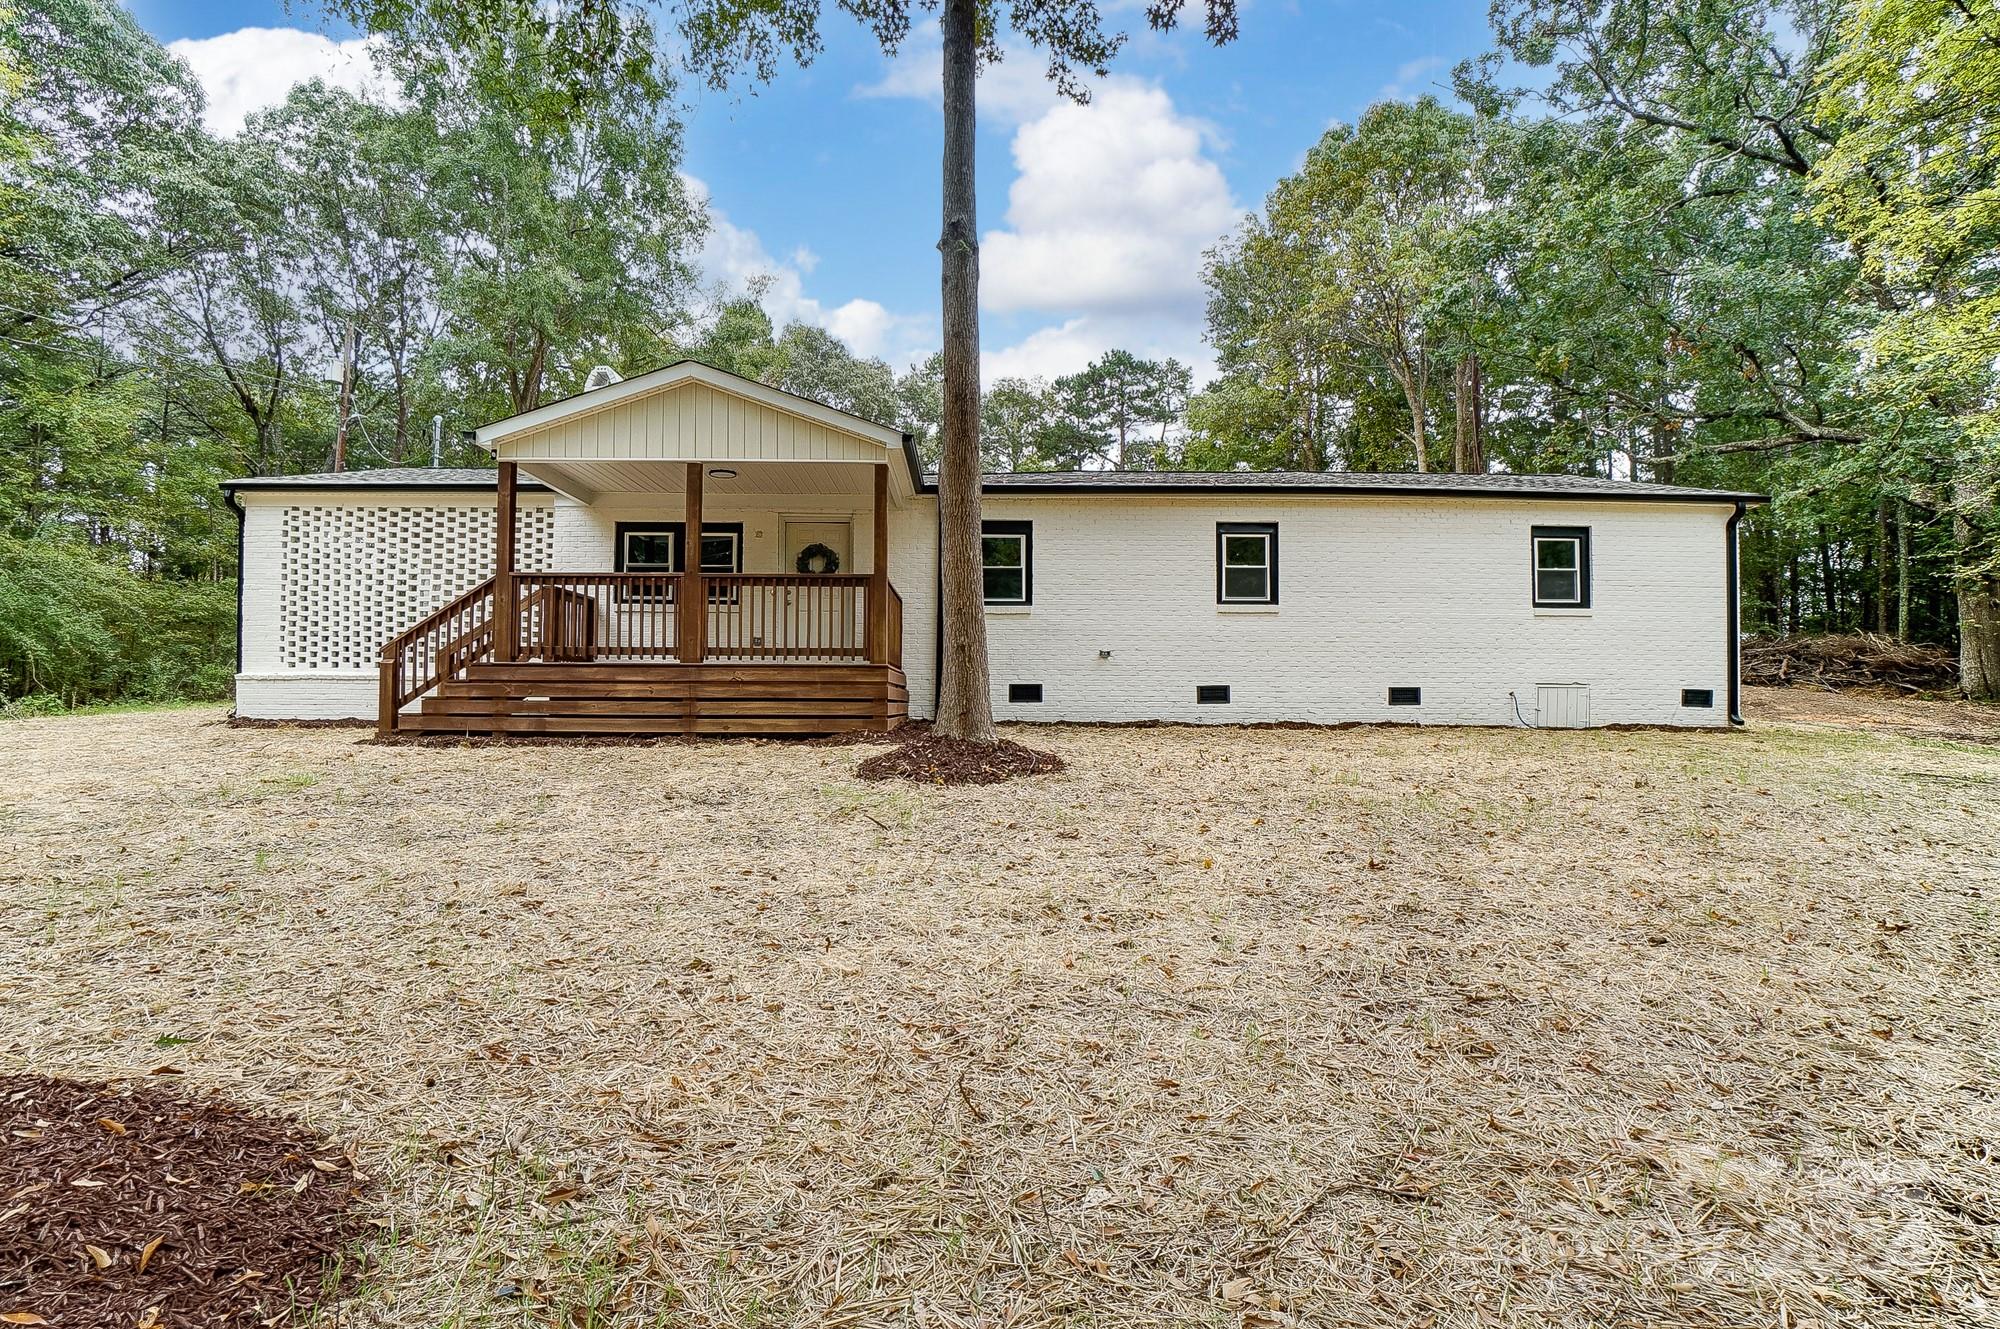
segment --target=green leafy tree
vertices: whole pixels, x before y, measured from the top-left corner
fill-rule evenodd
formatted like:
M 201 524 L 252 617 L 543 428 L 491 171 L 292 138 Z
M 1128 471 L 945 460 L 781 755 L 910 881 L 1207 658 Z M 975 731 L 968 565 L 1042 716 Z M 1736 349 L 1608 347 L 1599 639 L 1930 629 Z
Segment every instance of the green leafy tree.
M 982 405 L 982 466 L 989 472 L 1007 472 L 1034 469 L 1045 454 L 1045 438 L 1054 423 L 1055 412 L 1047 384 L 1035 379 L 1010 377 L 997 380 L 984 394 Z
M 2000 698 L 2000 419 L 2000 263 L 2000 12 L 1945 0 L 1857 0 L 1843 14 L 1838 52 L 1826 63 L 1827 98 L 1846 130 L 1817 161 L 1811 183 L 1817 216 L 1850 241 L 1888 307 L 1871 332 L 1868 379 L 1908 447 L 1949 460 L 1949 481 L 1935 496 L 1952 524 L 1962 684 L 1971 696 Z
M 688 260 L 704 223 L 679 174 L 680 129 L 668 115 L 663 86 L 613 67 L 578 71 L 561 43 L 560 27 L 524 20 L 496 27 L 454 61 L 403 60 L 415 110 L 436 125 L 436 176 L 430 194 L 433 225 L 450 240 L 439 291 L 445 330 L 428 351 L 438 371 L 489 417 L 532 409 L 552 384 L 573 392 L 596 362 L 619 359 L 630 328 L 679 326 L 694 282 Z
M 899 422 L 904 431 L 914 435 L 926 464 L 935 467 L 941 454 L 944 389 L 943 354 L 935 352 L 899 375 L 896 384 Z
M 1722 0 L 1659 11 L 1649 0 L 1499 0 L 1493 11 L 1500 52 L 1460 70 L 1460 87 L 1489 111 L 1522 101 L 1496 84 L 1504 56 L 1551 71 L 1542 99 L 1566 117 L 1615 126 L 1683 173 L 1673 201 L 1651 218 L 1676 230 L 1704 230 L 1723 260 L 1689 262 L 1669 284 L 1689 359 L 1684 385 L 1656 398 L 1679 430 L 1678 465 L 1691 477 L 1731 467 L 1730 457 L 1755 454 L 1774 481 L 1812 475 L 1807 483 L 1777 484 L 1770 536 L 1789 543 L 1818 532 L 1848 548 L 1859 542 L 1830 531 L 1857 508 L 1899 513 L 1899 548 L 1910 547 L 1908 525 L 1950 524 L 1960 535 L 1951 558 L 1958 599 L 1960 654 L 1984 655 L 1989 625 L 2000 627 L 1999 587 L 1980 571 L 1988 561 L 1978 450 L 1939 448 L 1933 422 L 1956 411 L 1941 398 L 1903 399 L 1854 352 L 1870 324 L 1894 326 L 1911 290 L 1874 259 L 1866 223 L 1840 234 L 1810 221 L 1828 174 L 1851 183 L 1879 145 L 1935 111 L 1956 107 L 1876 161 L 1893 175 L 1911 164 L 1900 154 L 1931 134 L 1941 143 L 1984 141 L 1957 78 L 1940 89 L 1918 74 L 1944 74 L 1954 38 L 1934 39 L 1923 10 L 1846 8 L 1839 0 Z M 1901 125 L 1869 125 L 1866 87 L 1886 96 L 1897 81 L 1908 82 L 1913 104 L 1937 100 Z M 1854 55 L 1871 13 L 1892 14 L 1874 56 Z M 1964 670 L 1968 687 L 1992 693 L 1991 672 L 1979 663 Z M 1873 503 L 1851 504 L 1844 487 L 1857 487 Z M 1883 562 L 1887 543 L 1877 535 L 1876 561 Z M 1866 187 L 1888 189 L 1888 175 Z
M 939 483 L 943 646 L 937 727 L 945 735 L 986 744 L 996 741 L 991 716 L 980 559 L 980 412 L 975 144 L 976 86 L 979 65 L 1000 59 L 1003 23 L 1047 57 L 1050 77 L 1065 94 L 1084 97 L 1083 73 L 1104 73 L 1124 38 L 1106 29 L 1098 0 L 840 0 L 839 8 L 863 23 L 888 53 L 903 46 L 918 8 L 940 11 L 944 127 L 940 250 L 944 349 Z M 540 31 L 539 50 L 560 58 L 557 82 L 586 87 L 597 70 L 616 68 L 629 80 L 653 75 L 646 26 L 637 12 L 616 4 L 542 3 L 508 0 L 335 0 L 343 12 L 374 29 L 392 31 L 418 49 L 447 53 L 477 52 L 491 46 L 497 34 Z M 807 65 L 821 50 L 824 0 L 676 0 L 672 6 L 691 66 L 714 85 L 726 85 L 745 72 L 769 80 L 785 58 Z M 1202 0 L 1207 36 L 1219 44 L 1236 35 L 1236 0 Z M 1149 0 L 1146 19 L 1158 31 L 1176 27 L 1189 0 Z
M 884 360 L 856 356 L 842 341 L 822 328 L 800 323 L 787 324 L 777 341 L 783 365 L 774 381 L 775 385 L 878 422 L 889 423 L 897 419 L 898 408 L 894 370 Z
M 419 111 L 396 111 L 314 81 L 295 88 L 283 105 L 252 119 L 244 135 L 262 147 L 282 181 L 281 211 L 290 233 L 301 239 L 300 284 L 323 345 L 336 348 L 351 337 L 357 390 L 352 408 L 357 417 L 374 419 L 382 435 L 361 454 L 386 463 L 407 463 L 426 452 L 418 426 L 425 409 L 451 410 L 433 375 L 425 373 L 420 357 L 440 330 L 439 287 L 445 272 L 444 236 L 436 225 L 425 183 L 446 170 L 432 122 Z
M 1119 470 L 1156 468 L 1166 460 L 1170 428 L 1181 419 L 1191 384 L 1191 370 L 1175 359 L 1147 360 L 1122 350 L 1112 350 L 1097 358 L 1083 370 L 1057 379 L 1050 389 L 1058 422 L 1042 430 L 1038 462 L 1059 469 L 1084 469 L 1095 463 Z

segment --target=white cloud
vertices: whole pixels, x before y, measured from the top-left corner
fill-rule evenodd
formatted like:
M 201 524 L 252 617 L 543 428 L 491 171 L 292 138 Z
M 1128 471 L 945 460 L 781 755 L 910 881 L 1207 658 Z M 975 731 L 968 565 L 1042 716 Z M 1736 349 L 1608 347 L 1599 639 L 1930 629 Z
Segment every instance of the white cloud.
M 1114 79 L 1102 85 L 1090 105 L 1059 104 L 1017 130 L 1011 147 L 1018 174 L 1009 192 L 1006 225 L 983 237 L 984 293 L 992 309 L 1094 314 L 1152 314 L 1179 319 L 1198 317 L 1203 302 L 1202 254 L 1238 222 L 1241 212 L 1218 165 L 1208 156 L 1216 137 L 1204 124 L 1178 112 L 1165 90 L 1132 80 Z
M 761 305 L 776 325 L 797 321 L 827 329 L 861 356 L 881 356 L 900 369 L 928 352 L 936 338 L 935 321 L 923 316 L 895 313 L 874 300 L 858 298 L 830 307 L 806 293 L 805 281 L 819 261 L 815 253 L 802 245 L 784 260 L 772 254 L 754 230 L 738 226 L 711 201 L 707 185 L 694 176 L 682 176 L 690 194 L 707 204 L 709 228 L 697 265 L 704 281 L 733 296 L 762 283 Z
M 1191 367 L 1196 386 L 1203 386 L 1215 377 L 1213 353 L 1202 344 L 1199 324 L 1164 323 L 1148 318 L 1124 318 L 1113 316 L 1082 316 L 1039 329 L 1012 345 L 982 351 L 982 381 L 989 386 L 1002 377 L 1053 379 L 1079 370 L 1106 351 L 1119 348 L 1149 359 L 1175 358 Z
M 1046 79 L 1044 63 L 1029 50 L 1011 48 L 1006 59 L 982 73 L 979 90 L 982 119 L 1015 126 L 1010 149 L 1016 170 L 1002 224 L 982 236 L 982 303 L 989 312 L 1047 314 L 1053 321 L 1008 345 L 984 352 L 981 371 L 988 382 L 999 376 L 1049 377 L 1074 371 L 1114 346 L 1147 355 L 1175 355 L 1207 378 L 1213 362 L 1201 343 L 1205 294 L 1201 278 L 1202 254 L 1238 224 L 1243 213 L 1214 157 L 1220 138 L 1210 126 L 1179 111 L 1162 86 L 1124 75 L 1090 81 L 1091 102 L 1080 105 L 1060 97 Z M 936 47 L 914 48 L 892 63 L 880 81 L 854 89 L 858 97 L 907 97 L 938 105 L 940 66 Z
M 1014 124 L 1039 116 L 1064 100 L 1047 78 L 1047 62 L 1025 46 L 1008 45 L 1001 60 L 981 71 L 977 89 L 977 105 L 982 122 Z M 887 73 L 878 81 L 853 88 L 853 95 L 862 99 L 912 99 L 942 105 L 942 48 L 934 42 L 910 47 L 890 63 Z
M 1391 81 L 1383 86 L 1377 94 L 1377 100 L 1405 100 L 1420 93 L 1413 87 L 1421 80 L 1425 80 L 1425 86 L 1421 91 L 1438 91 L 1430 86 L 1426 76 L 1445 67 L 1447 62 L 1443 56 L 1430 55 L 1413 59 L 1399 65 Z
M 379 39 L 359 38 L 337 42 L 323 34 L 295 28 L 248 27 L 209 38 L 176 40 L 167 48 L 190 66 L 206 93 L 205 125 L 215 134 L 226 136 L 240 132 L 249 114 L 282 103 L 295 85 L 317 78 L 361 94 L 388 98 L 394 86 L 375 66 L 371 54 Z

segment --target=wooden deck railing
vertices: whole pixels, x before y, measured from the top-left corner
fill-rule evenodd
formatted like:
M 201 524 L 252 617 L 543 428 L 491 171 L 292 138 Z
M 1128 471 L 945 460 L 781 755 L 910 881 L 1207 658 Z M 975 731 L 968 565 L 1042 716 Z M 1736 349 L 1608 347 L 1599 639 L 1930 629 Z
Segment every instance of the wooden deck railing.
M 513 578 L 522 625 L 516 656 L 525 660 L 654 659 L 754 661 L 867 661 L 875 657 L 870 600 L 876 580 L 866 575 L 761 574 L 702 574 L 697 578 L 673 574 L 593 573 L 518 573 Z M 901 598 L 890 586 L 883 605 L 882 663 L 901 663 Z M 692 593 L 696 615 L 686 612 Z
M 902 596 L 893 586 L 888 584 L 882 657 L 882 662 L 901 668 L 903 661 L 903 628 L 904 610 Z
M 852 575 L 751 574 L 709 575 L 702 578 L 706 590 L 707 656 L 714 659 L 850 661 L 867 659 L 868 626 L 866 598 L 872 578 Z
M 459 677 L 468 665 L 493 654 L 493 578 L 489 578 L 444 605 L 386 643 L 379 653 L 380 691 L 378 699 L 378 732 L 392 734 L 402 708 L 448 679 Z
M 391 639 L 381 650 L 378 729 L 392 734 L 402 709 L 447 681 L 462 677 L 470 664 L 493 658 L 559 662 L 609 660 L 902 663 L 903 604 L 894 586 L 867 575 L 560 573 L 511 573 L 516 637 L 511 655 L 496 649 L 496 579 L 486 580 Z
M 516 656 L 521 659 L 570 660 L 613 659 L 671 659 L 677 657 L 679 624 L 677 601 L 682 578 L 672 574 L 607 573 L 599 574 L 518 573 L 513 576 L 523 610 L 521 636 Z

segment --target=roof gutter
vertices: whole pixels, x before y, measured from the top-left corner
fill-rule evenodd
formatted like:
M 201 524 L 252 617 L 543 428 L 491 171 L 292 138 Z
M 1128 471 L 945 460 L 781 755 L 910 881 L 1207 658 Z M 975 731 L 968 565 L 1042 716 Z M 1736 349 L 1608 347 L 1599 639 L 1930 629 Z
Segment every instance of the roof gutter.
M 1115 494 L 1182 495 L 1210 498 L 1224 495 L 1322 497 L 1488 499 L 1507 501 L 1556 501 L 1714 505 L 1728 503 L 1744 506 L 1769 502 L 1768 496 L 1727 491 L 1678 493 L 1511 489 L 1416 485 L 1331 485 L 1104 483 L 1038 483 L 1009 480 L 999 483 L 981 482 L 982 495 L 1000 497 L 1018 494 L 1045 497 L 1069 494 Z M 925 477 L 918 492 L 933 494 L 939 492 L 935 478 Z
M 1737 501 L 1725 525 L 1726 604 L 1725 609 L 1726 628 L 1727 706 L 1729 724 L 1738 728 L 1747 724 L 1742 714 L 1741 679 L 1741 631 L 1739 527 L 1748 507 L 1747 501 Z

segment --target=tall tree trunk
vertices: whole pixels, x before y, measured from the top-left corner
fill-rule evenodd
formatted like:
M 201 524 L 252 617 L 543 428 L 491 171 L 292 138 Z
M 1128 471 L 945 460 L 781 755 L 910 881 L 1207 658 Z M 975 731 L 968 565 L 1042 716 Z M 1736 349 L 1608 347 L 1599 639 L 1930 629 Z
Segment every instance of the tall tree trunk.
M 1895 636 L 1898 641 L 1907 642 L 1910 638 L 1911 602 L 1911 580 L 1910 571 L 1911 549 L 1908 503 L 1900 498 L 1897 502 L 1896 524 L 1897 544 L 1896 575 L 1896 607 Z
M 1874 631 L 1886 635 L 1893 631 L 1894 623 L 1892 610 L 1895 562 L 1891 539 L 1891 501 L 1885 497 L 1878 501 L 1876 519 L 1874 611 L 1871 625 Z
M 1801 595 L 1799 557 L 1796 546 L 1789 546 L 1787 556 L 1787 590 L 1788 600 L 1786 622 L 1788 635 L 1798 635 L 1801 623 Z
M 1671 484 L 1676 481 L 1675 441 L 1673 435 L 1664 422 L 1656 422 L 1653 427 L 1652 453 L 1649 459 L 1649 479 L 1657 483 Z
M 1958 568 L 1955 587 L 1960 638 L 1960 682 L 1966 696 L 1978 701 L 2000 700 L 2000 572 L 1994 571 L 1985 533 L 1978 528 L 1969 512 L 1979 500 L 1972 478 L 1962 476 L 1954 482 L 1953 535 Z
M 980 408 L 975 146 L 978 0 L 945 0 L 943 16 L 943 149 L 941 267 L 943 349 L 942 436 L 939 483 L 940 594 L 943 632 L 940 694 L 935 730 L 946 736 L 990 745 L 998 740 L 992 721 L 981 559 Z
M 342 345 L 342 372 L 338 396 L 338 416 L 332 462 L 332 471 L 339 472 L 346 470 L 347 443 L 351 418 L 356 357 L 355 330 L 350 322 L 343 330 Z
M 1454 454 L 1454 470 L 1460 473 L 1483 474 L 1488 470 L 1484 452 L 1483 425 L 1484 420 L 1483 379 L 1478 353 L 1469 351 L 1461 355 L 1455 369 L 1454 399 L 1456 431 Z

